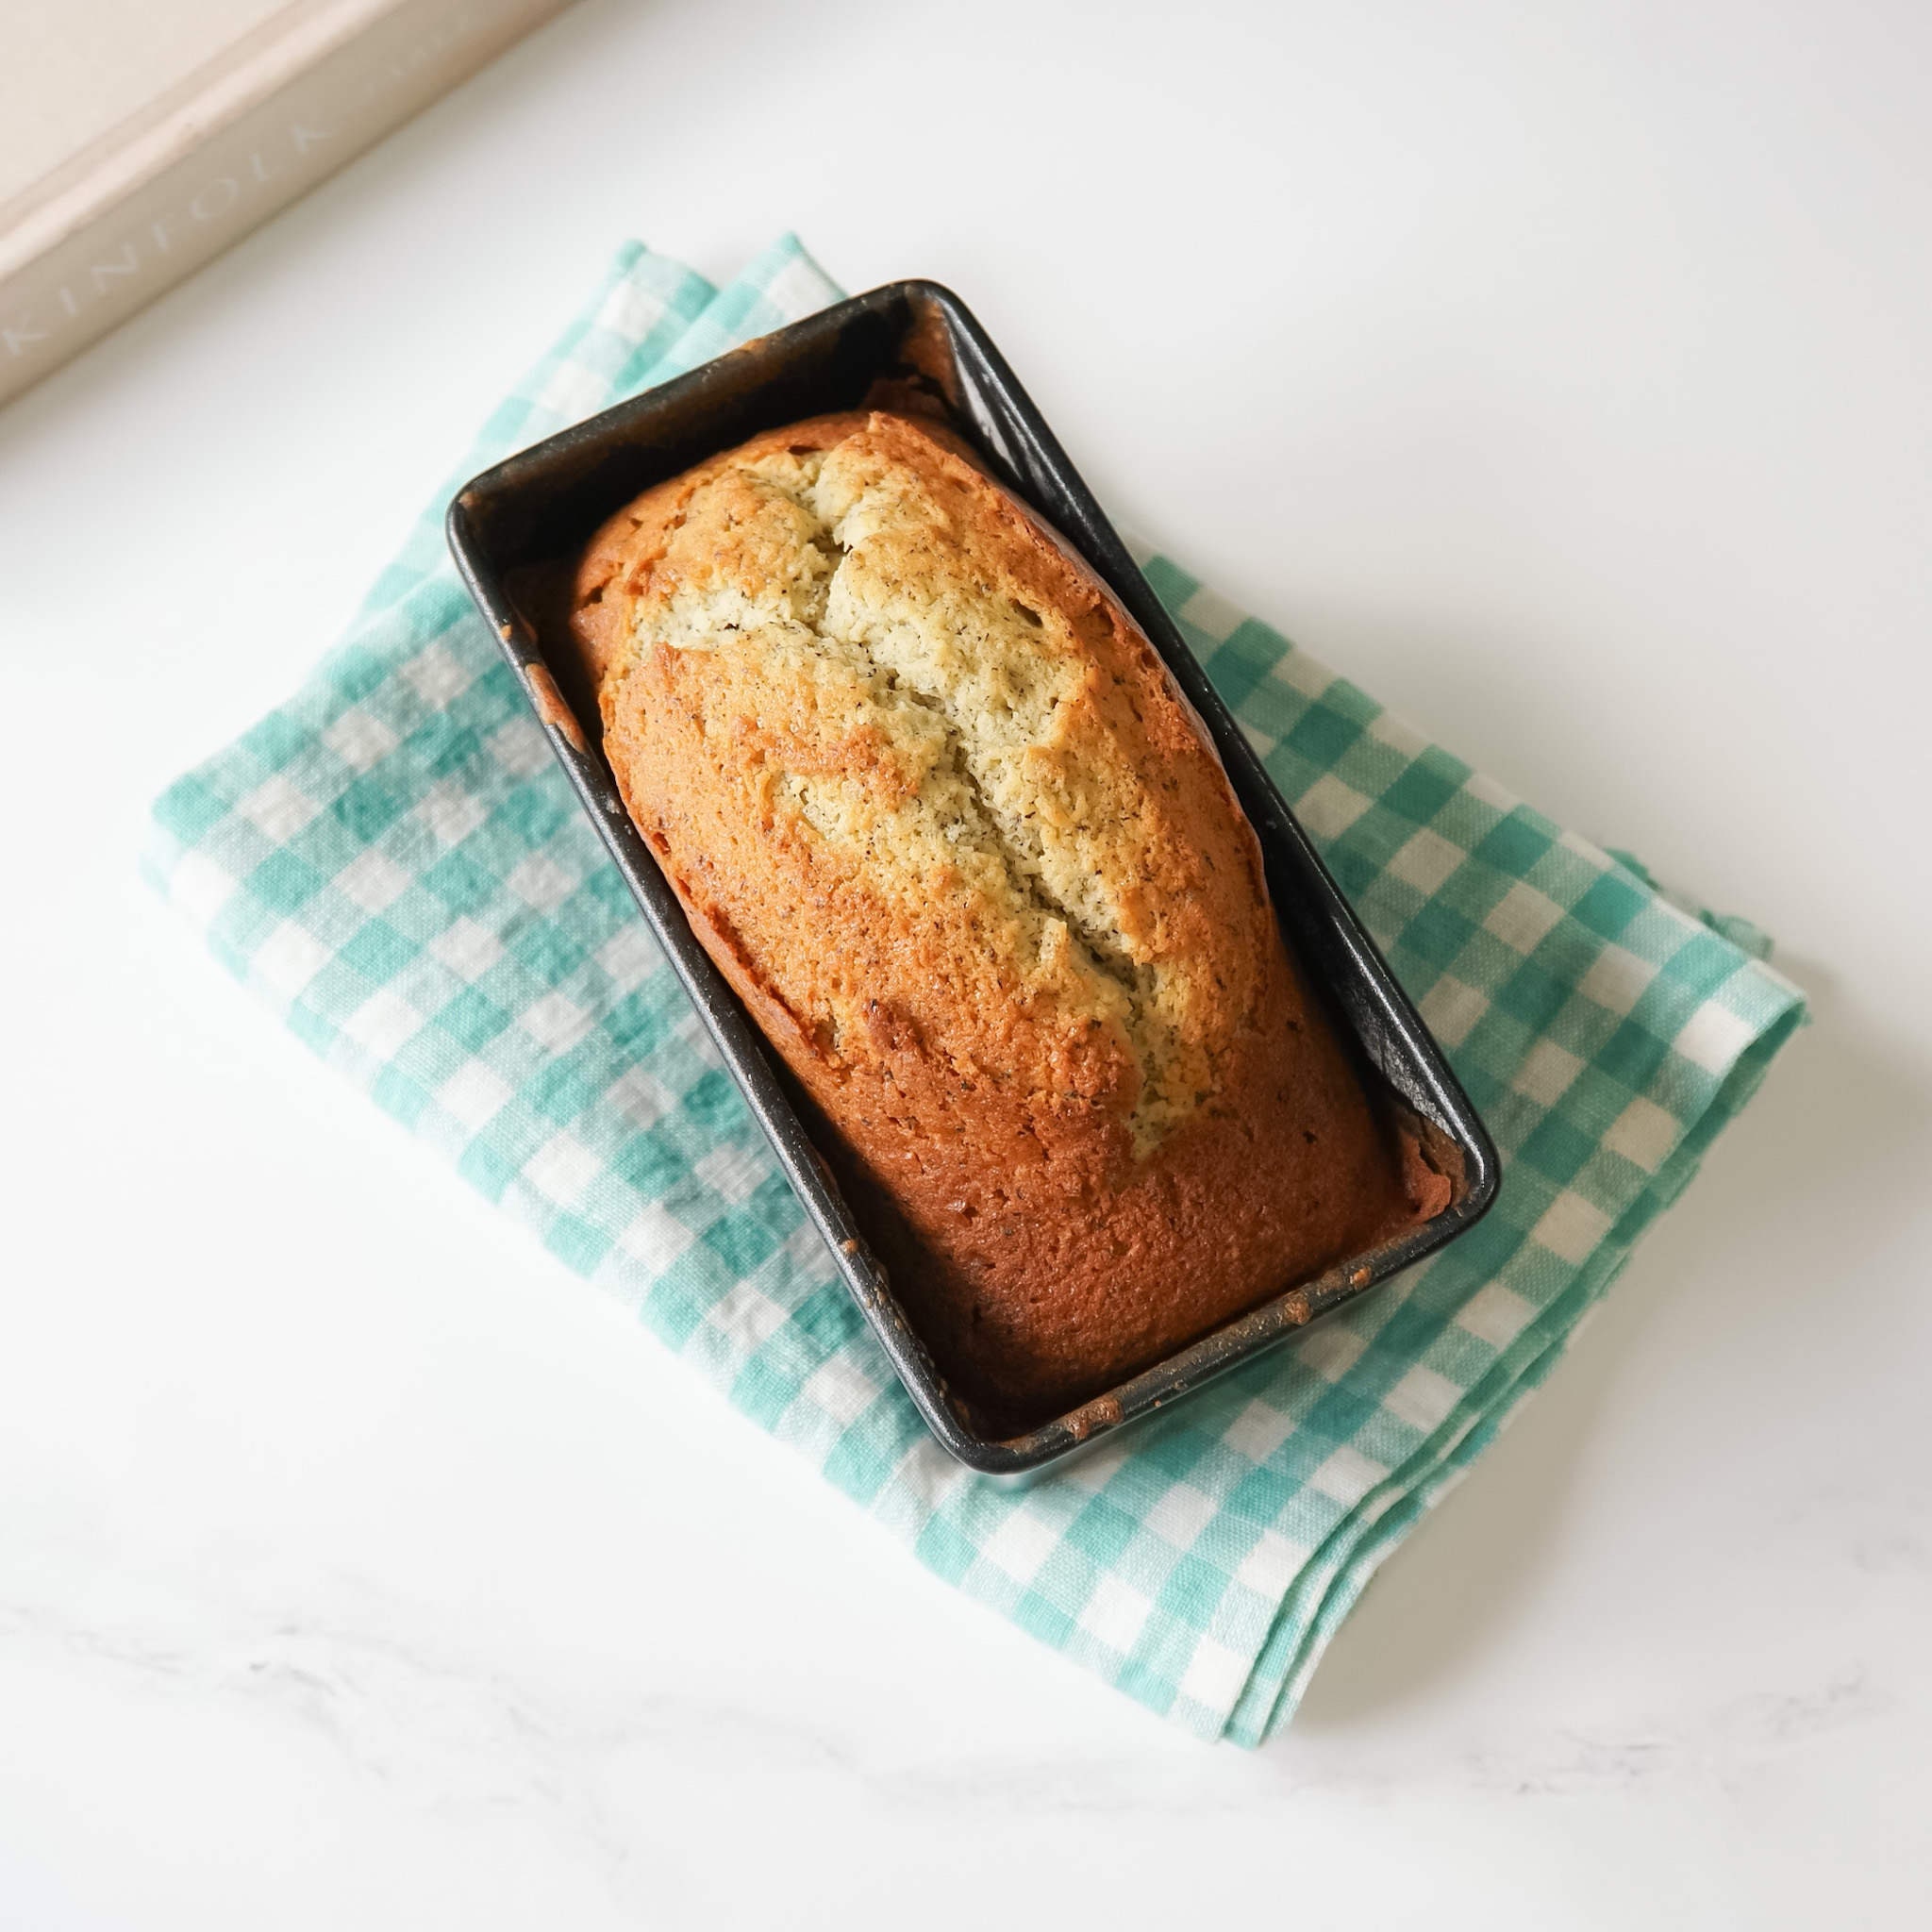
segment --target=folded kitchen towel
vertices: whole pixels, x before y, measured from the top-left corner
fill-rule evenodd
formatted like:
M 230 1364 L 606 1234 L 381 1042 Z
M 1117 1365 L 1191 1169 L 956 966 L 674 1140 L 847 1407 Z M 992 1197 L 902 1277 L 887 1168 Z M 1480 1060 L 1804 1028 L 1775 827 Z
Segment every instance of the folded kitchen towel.
M 1196 1734 L 1254 1744 L 1288 1721 L 1324 1647 L 1377 1565 L 1488 1444 L 1753 1091 L 1803 1014 L 1800 993 L 1767 965 L 1755 927 L 1685 910 L 1641 872 L 1526 807 L 1156 552 L 1142 565 L 1433 1027 L 1505 1153 L 1504 1188 L 1489 1219 L 1436 1258 L 1085 1463 L 1022 1493 L 996 1489 L 954 1466 L 924 1434 L 573 795 L 443 551 L 441 491 L 342 641 L 292 699 L 171 788 L 156 805 L 149 872 L 233 974 L 273 1003 L 300 1036 L 575 1270 L 611 1289 L 748 1417 L 803 1455 L 937 1573 Z M 594 299 L 487 426 L 456 477 L 841 294 L 790 237 L 724 290 L 637 244 L 625 247 Z

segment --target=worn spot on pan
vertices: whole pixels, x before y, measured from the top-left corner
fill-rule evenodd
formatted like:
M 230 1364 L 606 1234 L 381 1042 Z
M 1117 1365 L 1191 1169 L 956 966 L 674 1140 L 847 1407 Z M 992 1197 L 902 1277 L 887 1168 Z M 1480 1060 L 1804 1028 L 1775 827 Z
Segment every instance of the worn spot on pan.
M 575 712 L 563 698 L 549 669 L 541 662 L 531 661 L 523 668 L 538 716 L 544 724 L 558 729 L 580 755 L 588 752 L 587 741 Z
M 1098 1429 L 1119 1425 L 1124 1414 L 1120 1400 L 1111 1393 L 1094 1399 L 1063 1417 L 1060 1423 L 1075 1442 L 1083 1441 Z

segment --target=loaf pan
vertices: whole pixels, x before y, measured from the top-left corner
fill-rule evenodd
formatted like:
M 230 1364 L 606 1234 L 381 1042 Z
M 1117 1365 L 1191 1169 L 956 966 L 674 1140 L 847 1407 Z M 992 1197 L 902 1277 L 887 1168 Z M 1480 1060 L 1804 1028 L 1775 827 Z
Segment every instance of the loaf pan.
M 1492 1202 L 1499 1174 L 1495 1147 L 1436 1045 L 1196 659 L 999 352 L 958 297 L 929 281 L 900 281 L 845 301 L 567 429 L 476 476 L 457 494 L 446 520 L 450 548 L 476 603 L 504 647 L 559 759 L 855 1297 L 935 1438 L 965 1465 L 991 1478 L 1022 1482 L 1097 1446 L 1217 1376 L 1271 1350 L 1468 1229 Z M 1039 511 L 1088 559 L 1144 631 L 1207 726 L 1264 851 L 1270 892 L 1291 946 L 1384 1106 L 1406 1115 L 1453 1185 L 1443 1211 L 1282 1294 L 1074 1410 L 1012 1436 L 984 1427 L 947 1390 L 809 1136 L 781 1065 L 691 931 L 674 893 L 629 819 L 599 746 L 598 710 L 580 675 L 564 624 L 567 567 L 606 518 L 647 488 L 767 428 L 888 397 L 941 405 L 997 478 Z

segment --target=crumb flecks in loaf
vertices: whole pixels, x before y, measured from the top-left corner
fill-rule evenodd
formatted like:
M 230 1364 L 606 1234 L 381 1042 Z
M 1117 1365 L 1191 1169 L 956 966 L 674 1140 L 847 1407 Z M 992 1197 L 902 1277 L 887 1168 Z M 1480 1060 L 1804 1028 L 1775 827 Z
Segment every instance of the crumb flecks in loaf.
M 1190 990 L 1184 963 L 1160 959 L 1144 923 L 1139 931 L 1114 885 L 1121 843 L 1132 841 L 1141 785 L 1129 770 L 1070 769 L 1062 716 L 1096 675 L 1063 612 L 1025 602 L 1026 591 L 971 542 L 971 525 L 928 484 L 854 439 L 826 453 L 780 451 L 722 473 L 694 492 L 666 550 L 665 594 L 638 602 L 630 648 L 703 651 L 731 661 L 722 679 L 754 705 L 759 684 L 804 683 L 816 723 L 874 735 L 893 779 L 881 798 L 877 768 L 857 775 L 801 758 L 797 743 L 776 748 L 778 792 L 815 831 L 904 888 L 910 911 L 949 870 L 1033 971 L 1034 990 L 1069 992 L 1074 1024 L 1096 1019 L 1131 1043 L 1137 1086 L 1126 1122 L 1140 1155 L 1205 1100 L 1213 1081 L 1208 1055 L 1178 1022 Z M 721 524 L 736 541 L 727 569 L 715 568 L 720 553 L 677 541 L 685 529 L 709 533 Z M 830 1015 L 835 1032 L 849 1031 L 850 1013 Z
M 974 522 L 943 481 L 909 473 L 876 447 L 852 438 L 826 456 L 812 496 L 840 560 L 831 579 L 823 628 L 827 637 L 860 647 L 891 686 L 941 718 L 950 735 L 954 770 L 974 813 L 1001 851 L 1017 901 L 1035 907 L 1058 945 L 1075 941 L 1096 974 L 1115 981 L 1126 994 L 1124 1022 L 1141 1081 L 1129 1119 L 1137 1152 L 1143 1153 L 1205 1099 L 1211 1073 L 1176 1021 L 1186 986 L 1185 963 L 1161 958 L 1124 904 L 1137 874 L 1119 860 L 1136 840 L 1134 806 L 1142 790 L 1129 773 L 1069 759 L 1074 708 L 1097 675 L 1064 612 L 1027 591 L 974 537 Z M 1095 1006 L 1114 1019 L 1119 1004 L 1095 988 Z
M 575 627 L 598 677 L 607 752 L 628 806 L 710 952 L 838 1137 L 825 1148 L 877 1239 L 907 1310 L 955 1386 L 976 1400 L 1037 1411 L 1088 1395 L 1359 1247 L 1404 1214 L 1392 1160 L 1333 1037 L 1304 1003 L 1264 893 L 1257 845 L 1200 729 L 1146 642 L 1083 564 L 932 426 L 874 412 L 774 430 L 645 494 L 601 531 L 579 567 Z

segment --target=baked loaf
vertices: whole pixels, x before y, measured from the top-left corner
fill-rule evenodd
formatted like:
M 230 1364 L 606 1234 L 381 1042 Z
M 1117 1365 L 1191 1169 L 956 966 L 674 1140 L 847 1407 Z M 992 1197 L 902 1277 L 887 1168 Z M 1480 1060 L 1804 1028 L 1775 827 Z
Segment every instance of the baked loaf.
M 645 493 L 605 525 L 579 565 L 571 620 L 599 692 L 607 755 L 627 806 L 707 948 L 831 1129 L 826 1150 L 915 1326 L 956 1391 L 997 1417 L 1032 1421 L 1082 1400 L 1374 1241 L 1413 1213 L 1395 1153 L 1322 1015 L 1304 998 L 1267 900 L 1257 842 L 1201 728 L 1145 639 L 1092 573 L 935 423 L 859 411 L 773 430 Z

